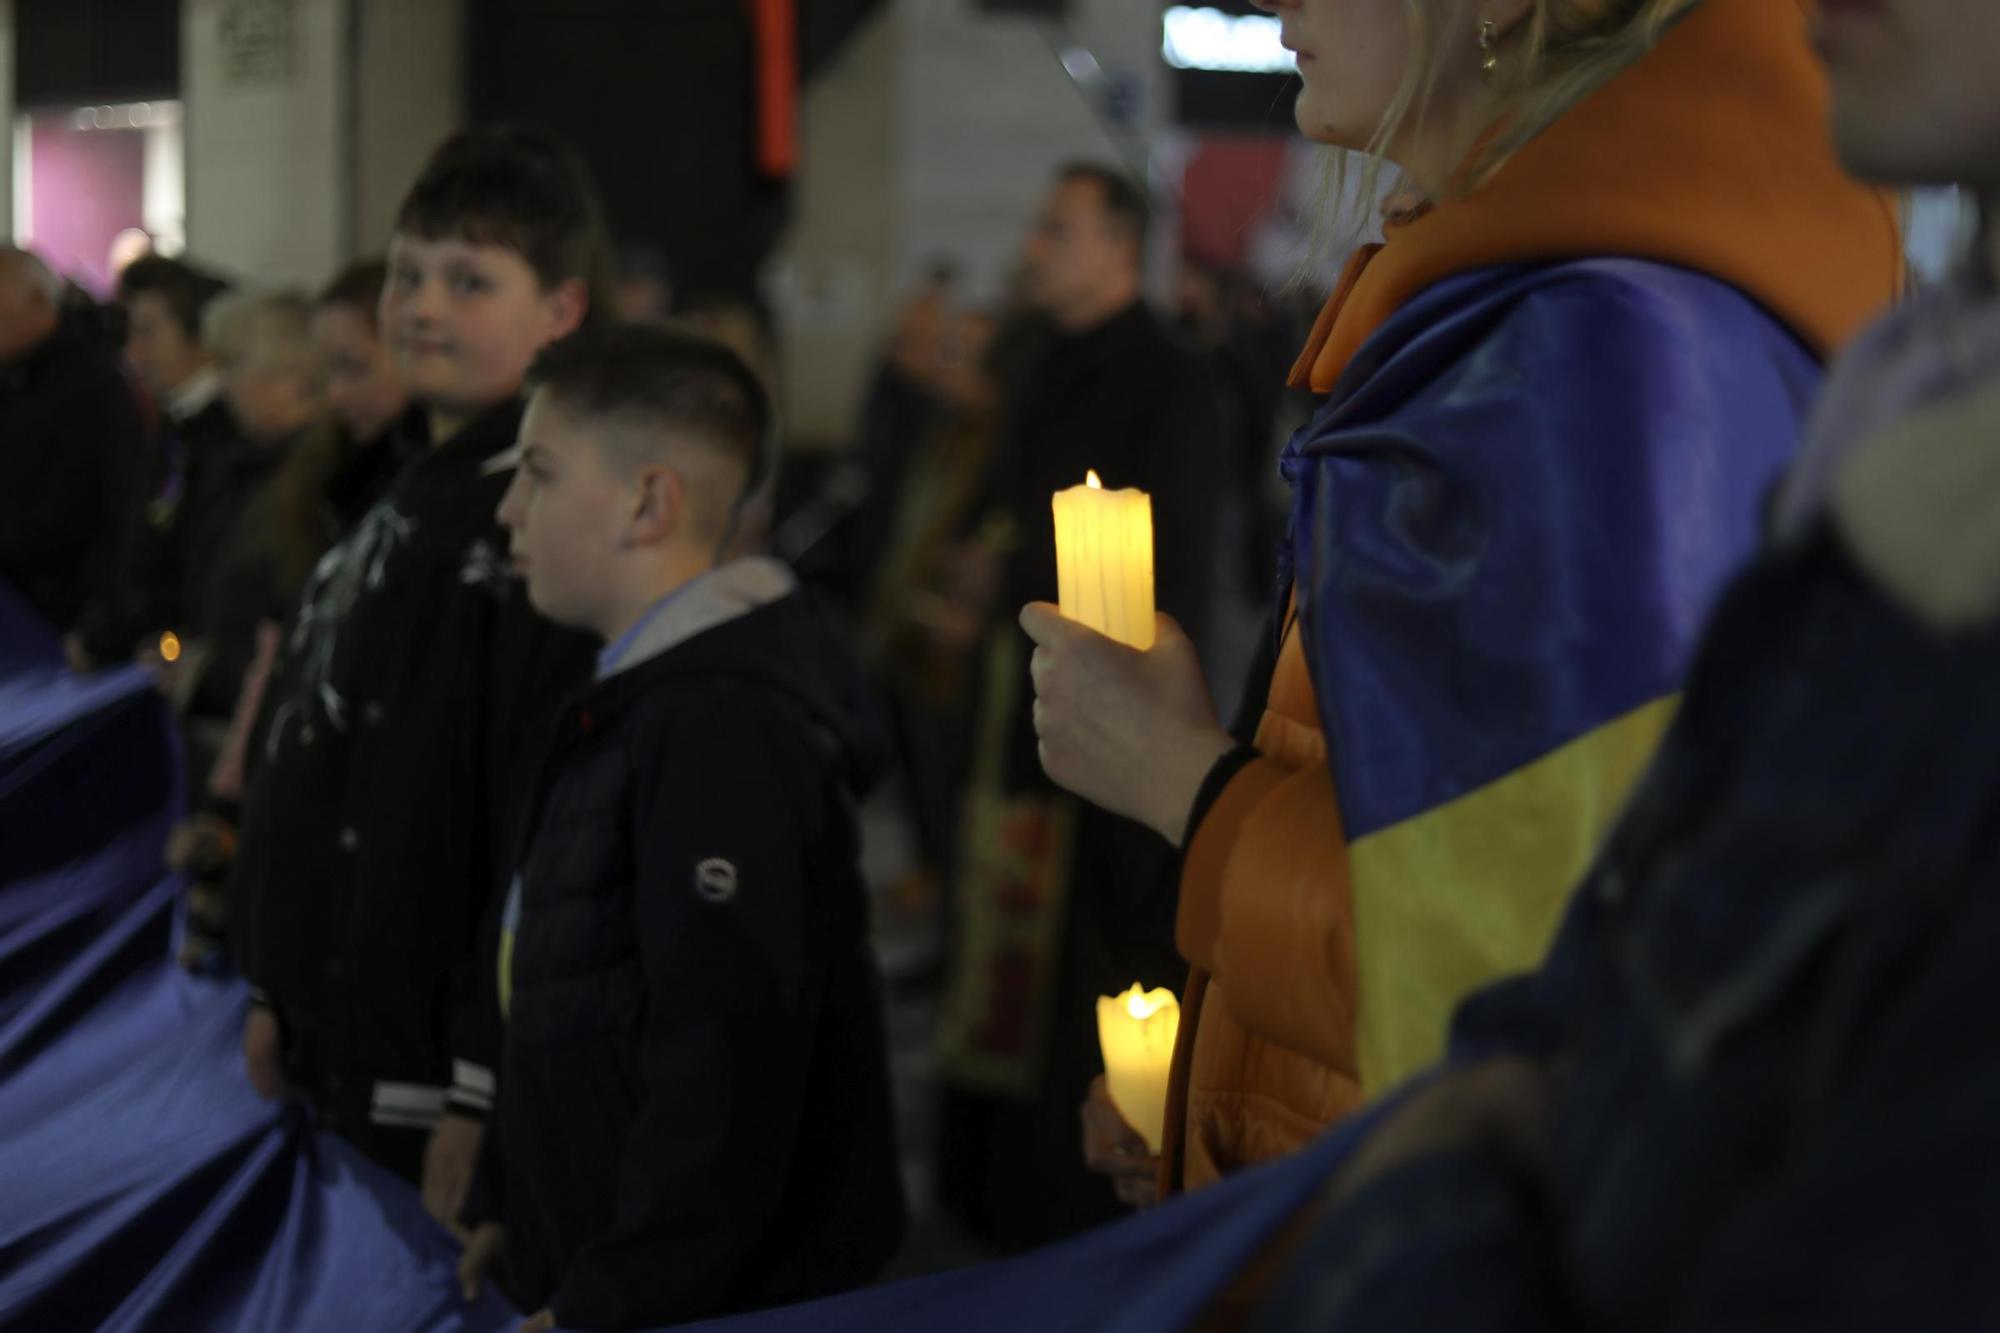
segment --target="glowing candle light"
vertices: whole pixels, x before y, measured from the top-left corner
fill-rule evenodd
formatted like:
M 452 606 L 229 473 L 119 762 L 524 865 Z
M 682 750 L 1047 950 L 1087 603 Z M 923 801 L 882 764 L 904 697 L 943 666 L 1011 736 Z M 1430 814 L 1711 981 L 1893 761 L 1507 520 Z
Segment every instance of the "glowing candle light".
M 1136 983 L 1119 997 L 1100 996 L 1097 1005 L 1099 1034 L 1110 1096 L 1123 1118 L 1140 1133 L 1153 1153 L 1158 1154 L 1162 1145 L 1169 1074 L 1177 1034 L 1180 1011 L 1176 996 L 1165 988 L 1143 993 Z
M 158 648 L 161 659 L 167 663 L 173 663 L 178 661 L 182 654 L 182 644 L 178 636 L 171 632 L 165 632 L 160 636 Z
M 1060 610 L 1063 614 L 1137 650 L 1151 649 L 1155 639 L 1154 547 L 1150 495 L 1137 489 L 1106 490 L 1093 470 L 1084 485 L 1059 492 L 1053 497 L 1056 536 Z

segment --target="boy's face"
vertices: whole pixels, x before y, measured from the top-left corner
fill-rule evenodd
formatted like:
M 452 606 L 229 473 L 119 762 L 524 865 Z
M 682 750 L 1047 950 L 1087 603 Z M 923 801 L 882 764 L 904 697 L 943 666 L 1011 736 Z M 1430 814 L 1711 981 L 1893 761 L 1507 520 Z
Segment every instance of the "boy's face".
M 136 376 L 145 390 L 158 401 L 168 397 L 209 362 L 199 342 L 191 338 L 175 317 L 166 299 L 154 291 L 141 291 L 129 301 L 129 325 L 126 351 Z
M 607 458 L 598 428 L 566 411 L 544 391 L 532 396 L 521 427 L 521 458 L 497 515 L 507 530 L 516 571 L 526 579 L 530 603 L 553 622 L 604 634 L 615 615 L 618 555 L 632 543 L 634 521 L 643 500 L 639 486 L 617 474 Z
M 424 240 L 399 233 L 389 247 L 389 273 L 380 308 L 380 330 L 410 397 L 426 406 L 463 415 L 477 414 L 515 395 L 540 348 L 574 331 L 581 323 L 587 301 L 581 282 L 569 281 L 545 290 L 527 260 L 511 249 L 454 239 Z
M 335 304 L 321 307 L 312 318 L 312 336 L 327 364 L 326 403 L 359 443 L 371 442 L 388 430 L 407 408 L 408 398 L 391 356 L 367 319 L 351 305 Z
M 2000 182 L 2000 80 L 1993 76 L 2000 59 L 2000 5 L 1966 0 L 1824 0 L 1817 23 L 1818 46 L 1830 72 L 1834 95 L 1834 138 L 1845 164 L 1856 174 L 1883 184 L 1907 185 L 1964 182 L 1989 190 Z

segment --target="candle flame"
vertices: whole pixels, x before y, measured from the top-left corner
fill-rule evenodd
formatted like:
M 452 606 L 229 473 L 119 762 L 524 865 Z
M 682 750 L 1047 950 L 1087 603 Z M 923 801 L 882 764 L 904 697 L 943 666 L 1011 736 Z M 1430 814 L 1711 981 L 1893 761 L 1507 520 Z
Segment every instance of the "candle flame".
M 1152 1152 L 1160 1152 L 1164 1135 L 1167 1096 L 1174 1052 L 1179 1034 L 1179 1004 L 1173 992 L 1162 987 L 1149 992 L 1137 984 L 1118 996 L 1099 996 L 1096 1006 L 1097 1025 L 1109 1096 L 1125 1119 L 1139 1132 Z
M 1137 982 L 1120 997 L 1128 1013 L 1133 1019 L 1143 1021 L 1148 1019 L 1168 1005 L 1177 1003 L 1172 994 L 1163 988 L 1148 992 L 1143 991 Z
M 172 632 L 162 633 L 159 642 L 159 652 L 162 660 L 168 663 L 176 662 L 182 654 L 181 640 Z
M 1087 486 L 1093 490 L 1099 490 L 1103 489 L 1102 483 L 1098 475 L 1094 470 L 1087 471 Z

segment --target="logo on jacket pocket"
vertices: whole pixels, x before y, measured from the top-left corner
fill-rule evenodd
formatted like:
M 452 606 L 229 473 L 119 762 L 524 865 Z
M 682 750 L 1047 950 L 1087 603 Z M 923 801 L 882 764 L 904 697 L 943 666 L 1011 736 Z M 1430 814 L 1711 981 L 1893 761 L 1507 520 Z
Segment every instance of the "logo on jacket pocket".
M 738 871 L 732 862 L 722 858 L 710 858 L 699 863 L 695 869 L 695 886 L 697 894 L 706 901 L 719 904 L 732 900 L 738 890 Z

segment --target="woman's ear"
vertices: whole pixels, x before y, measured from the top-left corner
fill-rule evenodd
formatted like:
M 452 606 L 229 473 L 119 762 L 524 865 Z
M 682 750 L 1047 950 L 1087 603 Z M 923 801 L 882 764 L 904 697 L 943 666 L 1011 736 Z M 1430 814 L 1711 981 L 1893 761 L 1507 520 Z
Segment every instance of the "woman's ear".
M 550 319 L 549 342 L 556 341 L 577 331 L 588 313 L 589 291 L 585 281 L 570 277 L 547 291 L 544 296 L 545 306 Z

